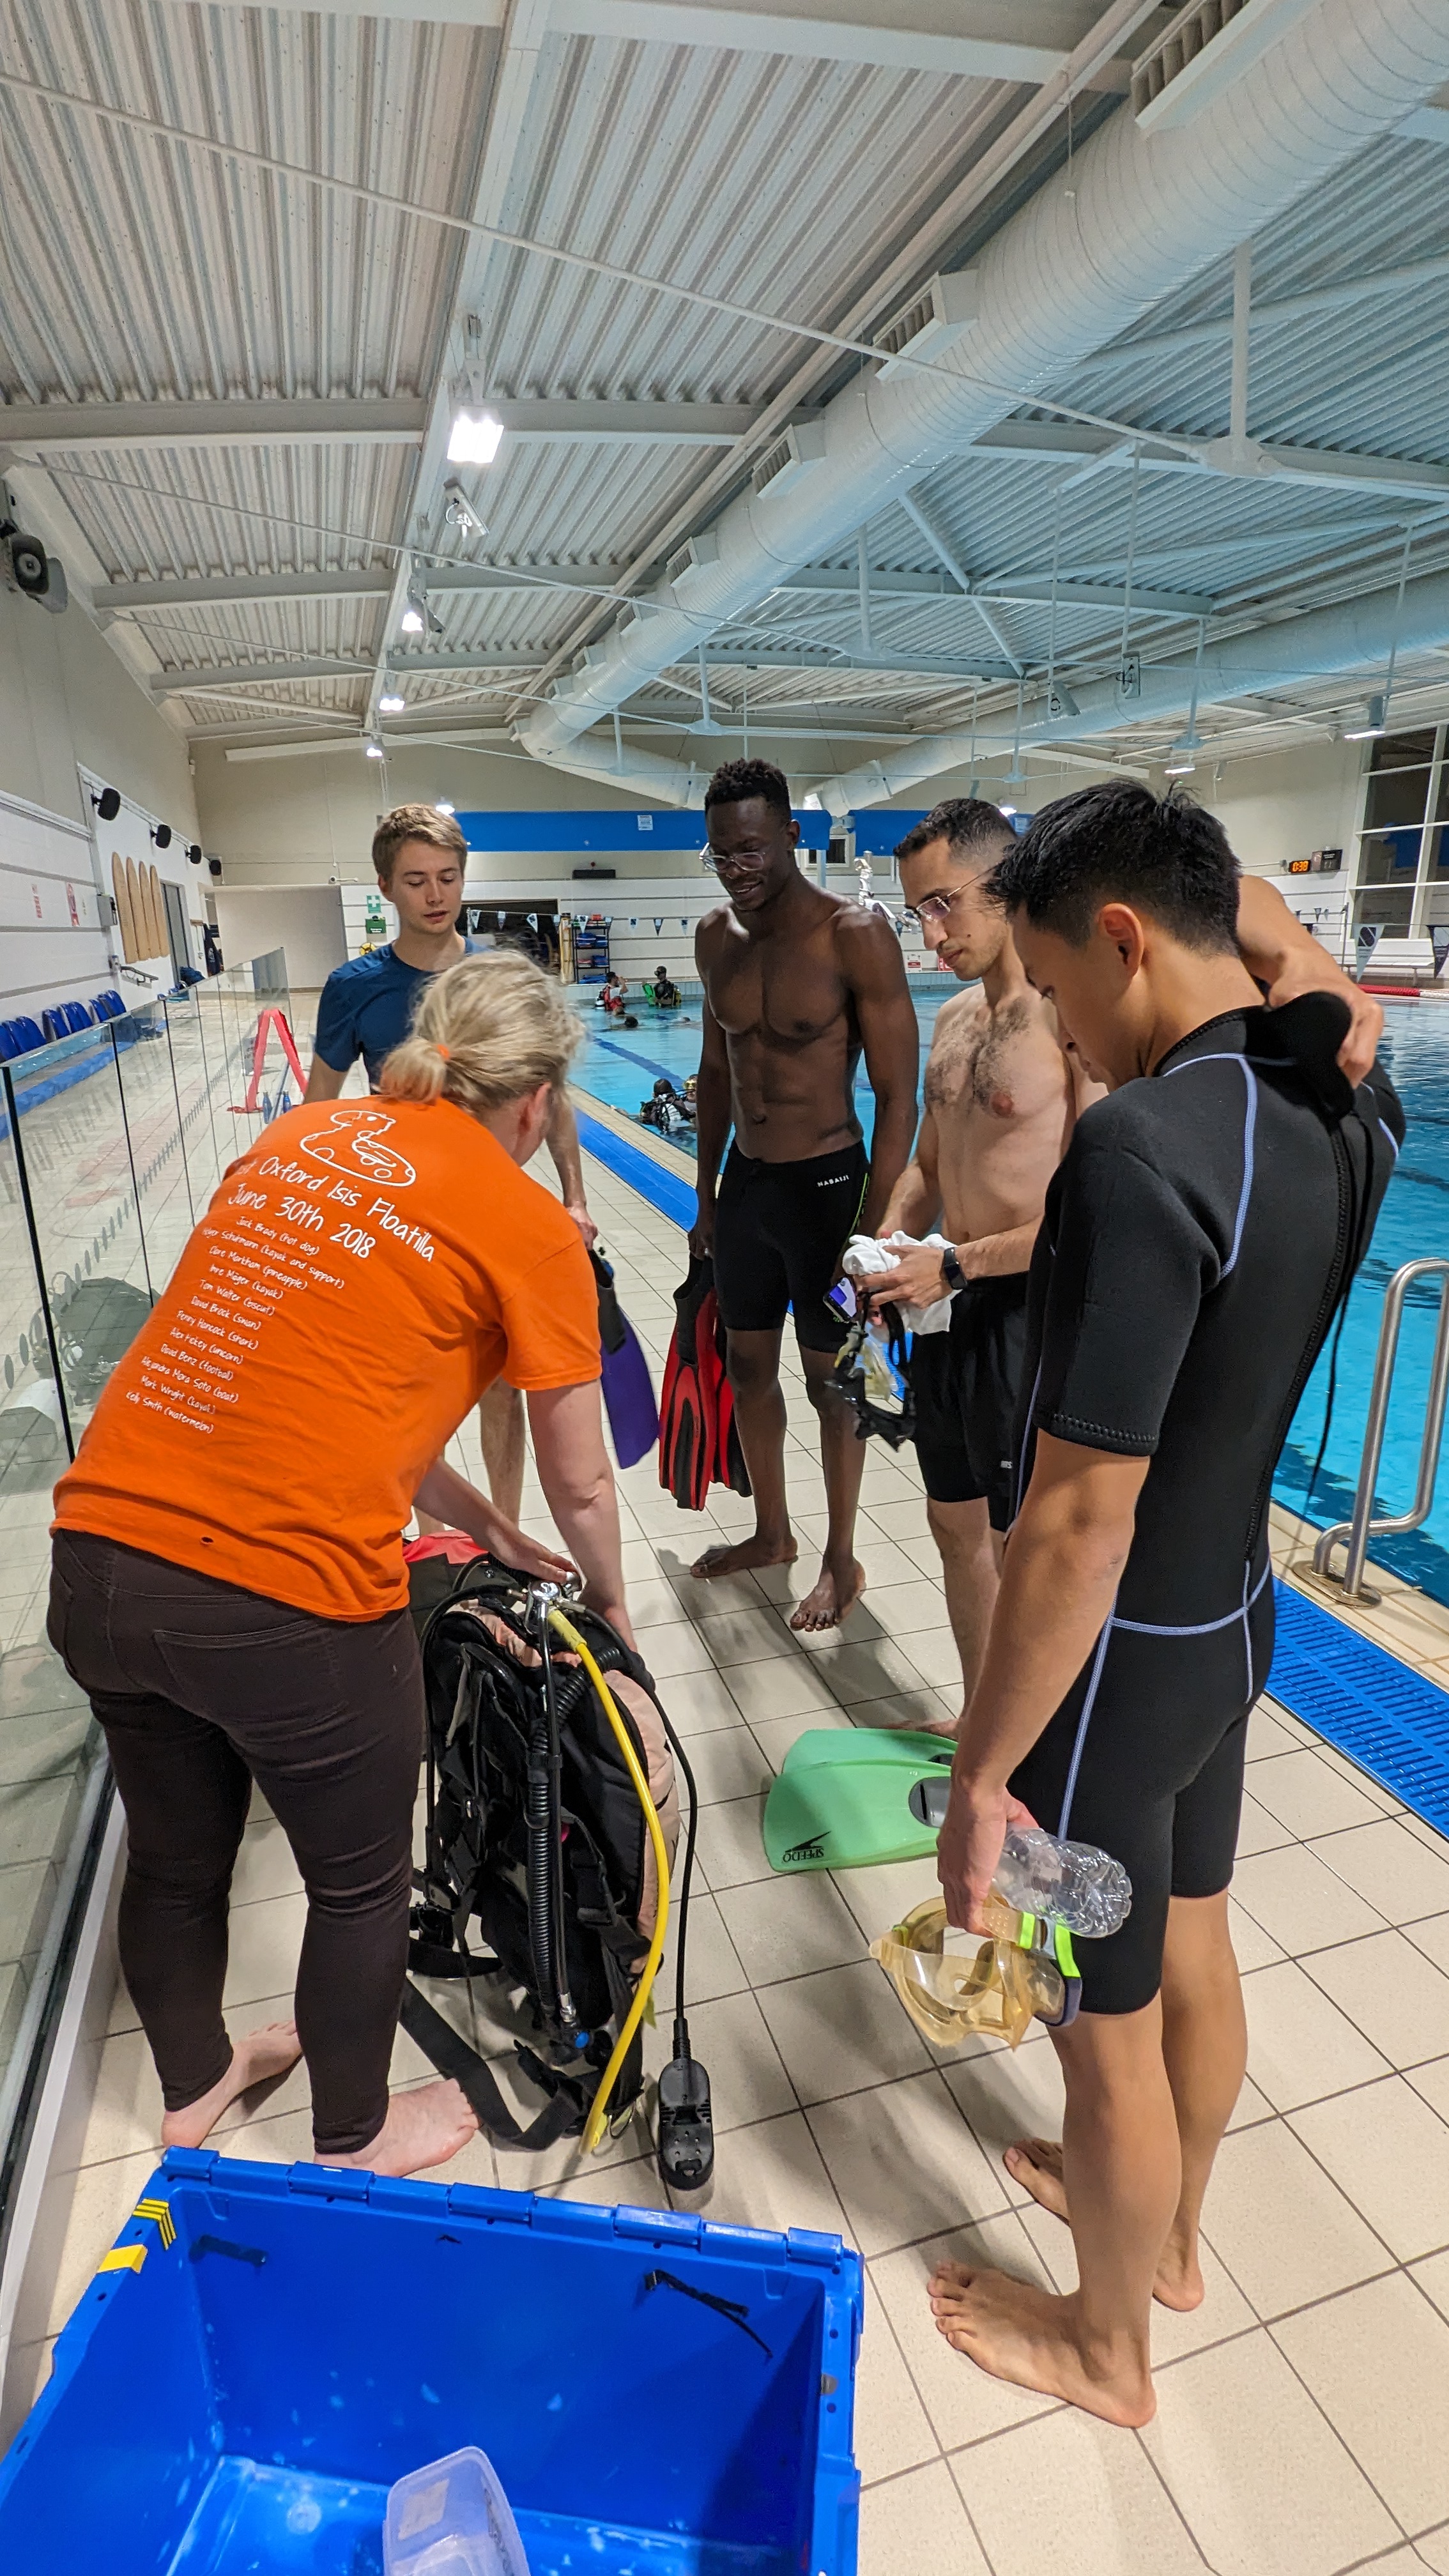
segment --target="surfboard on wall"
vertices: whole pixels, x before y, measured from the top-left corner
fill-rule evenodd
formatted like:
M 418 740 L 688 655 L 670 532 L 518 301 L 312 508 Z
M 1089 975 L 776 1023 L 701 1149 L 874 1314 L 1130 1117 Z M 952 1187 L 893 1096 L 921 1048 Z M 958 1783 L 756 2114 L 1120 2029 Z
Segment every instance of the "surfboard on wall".
M 112 889 L 116 905 L 123 957 L 126 963 L 137 963 L 136 935 L 131 890 L 126 871 L 128 862 L 123 861 L 119 853 L 112 853 Z
M 149 953 L 154 957 L 169 957 L 169 938 L 166 930 L 164 901 L 158 871 L 153 861 L 147 868 L 149 906 L 154 943 Z
M 140 877 L 134 860 L 128 855 L 124 861 L 128 894 L 130 898 L 133 939 L 135 946 L 133 962 L 139 962 L 147 952 L 149 941 L 149 927 L 146 921 Z

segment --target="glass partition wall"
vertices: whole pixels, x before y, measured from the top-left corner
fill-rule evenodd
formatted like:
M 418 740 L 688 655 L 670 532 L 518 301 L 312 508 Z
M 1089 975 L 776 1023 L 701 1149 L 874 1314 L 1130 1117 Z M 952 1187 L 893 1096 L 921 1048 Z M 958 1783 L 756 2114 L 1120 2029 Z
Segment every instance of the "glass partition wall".
M 45 1638 L 51 1487 L 74 1450 L 110 1372 L 141 1325 L 226 1166 L 297 1093 L 269 1011 L 291 1018 L 282 951 L 278 951 L 0 1066 L 0 2219 L 65 1973 L 67 1937 L 83 1904 L 109 1789 L 98 1728 Z

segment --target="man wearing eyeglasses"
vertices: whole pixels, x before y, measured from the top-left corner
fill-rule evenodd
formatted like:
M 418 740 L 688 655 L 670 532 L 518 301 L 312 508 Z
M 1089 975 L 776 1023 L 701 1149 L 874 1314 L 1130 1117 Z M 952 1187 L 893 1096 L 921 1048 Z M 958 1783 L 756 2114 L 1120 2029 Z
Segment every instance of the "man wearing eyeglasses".
M 915 1152 L 892 1194 L 878 1232 L 922 1236 L 939 1226 L 951 1249 L 908 1251 L 890 1281 L 891 1297 L 922 1304 L 953 1295 L 949 1332 L 916 1338 L 910 1363 L 917 1418 L 916 1443 L 931 1530 L 941 1554 L 948 1615 L 962 1663 L 965 1708 L 976 1682 L 995 1605 L 1005 1536 L 1022 1497 L 1014 1491 L 1013 1432 L 1022 1385 L 1027 1272 L 1048 1189 L 1082 1109 L 1103 1095 L 1060 1036 L 1054 1010 L 1028 983 L 1003 912 L 986 892 L 986 881 L 1015 838 L 1000 809 L 979 799 L 944 800 L 900 842 L 895 853 L 908 909 L 941 966 L 979 989 L 950 998 L 939 1011 L 925 1078 L 925 1106 Z M 1353 1081 L 1373 1062 L 1383 1014 L 1338 969 L 1264 879 L 1240 881 L 1238 935 L 1241 958 L 1274 1005 L 1321 987 L 1340 992 L 1354 1015 L 1341 1060 Z
M 847 1323 L 826 1301 L 851 1232 L 876 1233 L 911 1146 L 915 1126 L 918 1034 L 896 933 L 880 914 L 822 891 L 800 871 L 787 781 L 773 764 L 751 760 L 724 765 L 707 789 L 708 855 L 728 900 L 698 926 L 695 960 L 705 989 L 702 1057 L 697 1081 L 698 1213 L 690 1249 L 712 1256 L 739 1429 L 756 1505 L 756 1529 L 745 1542 L 708 1549 L 692 1570 L 705 1580 L 793 1561 L 797 1553 L 785 1491 L 786 1408 L 779 1375 L 782 1328 L 791 1306 L 808 1394 L 818 1416 L 829 1520 L 820 1577 L 790 1620 L 797 1631 L 837 1626 L 865 1587 L 853 1540 L 865 1448 L 829 1385 Z M 861 1052 L 876 1103 L 869 1157 L 852 1095 Z M 731 1123 L 735 1142 L 716 1185 Z

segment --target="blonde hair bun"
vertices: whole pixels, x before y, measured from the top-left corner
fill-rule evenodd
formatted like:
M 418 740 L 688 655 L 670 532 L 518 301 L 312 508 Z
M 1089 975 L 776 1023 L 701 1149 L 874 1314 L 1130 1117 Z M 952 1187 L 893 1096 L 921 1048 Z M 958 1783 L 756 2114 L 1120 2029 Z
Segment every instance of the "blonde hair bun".
M 561 1086 L 584 1033 L 555 983 L 519 951 L 505 948 L 467 957 L 430 979 L 418 1005 L 410 1035 L 389 1053 L 381 1069 L 380 1091 L 393 1097 L 425 1102 L 447 1097 L 475 1115 L 484 1115 L 548 1084 Z

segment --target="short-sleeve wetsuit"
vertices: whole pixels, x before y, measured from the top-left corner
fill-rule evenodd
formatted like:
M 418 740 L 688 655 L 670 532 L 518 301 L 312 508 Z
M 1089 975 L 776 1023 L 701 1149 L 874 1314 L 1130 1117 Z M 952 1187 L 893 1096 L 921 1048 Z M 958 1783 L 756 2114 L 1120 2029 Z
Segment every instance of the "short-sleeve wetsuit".
M 1230 1883 L 1239 1821 L 1247 1715 L 1267 1676 L 1274 1627 L 1267 1516 L 1272 1476 L 1302 1389 L 1371 1230 L 1405 1127 L 1396 1094 L 1378 1067 L 1355 1094 L 1333 1063 L 1343 1009 L 1314 995 L 1275 1011 L 1247 1009 L 1218 1017 L 1173 1047 L 1153 1071 L 1088 1109 L 1050 1186 L 1030 1274 L 1025 1402 L 1018 1432 L 1018 1505 L 1030 1475 L 1036 1434 L 1150 1461 L 1114 1609 L 1074 1685 L 1010 1783 L 1044 1827 L 1114 1853 L 1132 1879 L 1132 1912 L 1117 1935 L 1079 1944 L 1084 2009 L 1118 2014 L 1142 2008 L 1158 1991 L 1169 1896 L 1212 1896 Z

